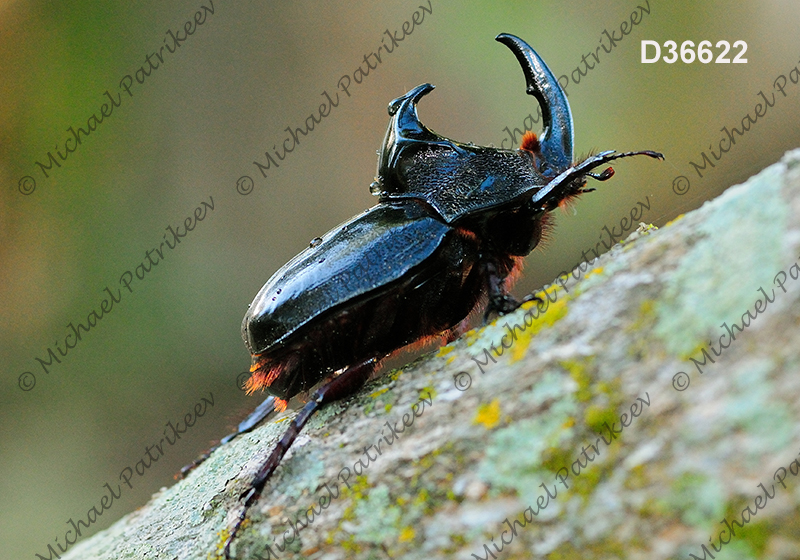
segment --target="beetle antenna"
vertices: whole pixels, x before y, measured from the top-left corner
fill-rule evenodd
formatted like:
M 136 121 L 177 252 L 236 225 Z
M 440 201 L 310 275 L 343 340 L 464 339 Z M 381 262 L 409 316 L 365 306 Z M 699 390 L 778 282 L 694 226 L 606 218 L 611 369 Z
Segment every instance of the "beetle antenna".
M 602 182 L 607 180 L 611 178 L 615 173 L 612 167 L 609 167 L 599 174 L 591 173 L 587 173 L 586 175 L 594 179 Z M 590 191 L 584 190 L 585 193 Z
M 560 187 L 562 188 L 585 176 L 589 176 L 598 180 L 603 181 L 609 179 L 613 174 L 613 169 L 609 168 L 599 174 L 588 173 L 590 170 L 609 162 L 617 159 L 639 155 L 645 155 L 655 159 L 664 160 L 663 154 L 652 151 L 643 151 L 616 153 L 612 150 L 602 152 L 594 156 L 588 158 L 576 166 L 568 168 L 550 181 L 548 185 L 538 190 L 533 194 L 532 202 L 536 203 L 548 198 L 555 196 L 554 192 Z

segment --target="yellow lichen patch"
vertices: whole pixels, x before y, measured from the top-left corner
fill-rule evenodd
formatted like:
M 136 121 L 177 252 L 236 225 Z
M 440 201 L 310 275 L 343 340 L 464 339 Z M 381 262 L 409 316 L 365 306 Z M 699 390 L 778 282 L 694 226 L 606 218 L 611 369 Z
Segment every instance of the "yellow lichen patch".
M 340 526 L 341 528 L 341 521 L 351 521 L 355 519 L 355 510 L 357 503 L 365 498 L 370 487 L 367 477 L 364 474 L 356 477 L 355 481 L 350 488 L 346 487 L 342 487 L 341 492 L 341 497 L 351 497 L 352 501 L 347 507 L 342 515 Z M 328 537 L 333 539 L 333 533 Z
M 525 310 L 531 309 L 537 305 L 537 302 L 532 300 L 533 301 L 527 301 L 523 303 L 522 302 L 521 308 Z M 541 299 L 545 299 L 546 297 L 545 293 L 542 291 L 540 291 L 533 294 L 537 297 Z
M 355 535 L 349 535 L 347 539 L 339 543 L 342 549 L 353 554 L 357 554 L 357 553 L 361 552 L 361 548 L 355 540 Z
M 532 319 L 531 325 L 526 328 L 527 322 L 521 325 L 517 328 L 509 323 L 511 328 L 517 333 L 517 339 L 511 348 L 511 363 L 518 361 L 524 357 L 531 340 L 533 336 L 537 334 L 544 326 L 551 326 L 567 314 L 566 298 L 562 298 L 551 304 L 544 313 L 539 314 L 537 318 Z M 524 331 L 520 332 L 522 327 L 526 327 Z
M 399 538 L 399 542 L 408 542 L 413 540 L 415 536 L 415 532 L 413 528 L 408 526 L 403 528 L 400 534 Z
M 218 558 L 222 558 L 223 548 L 224 550 L 224 545 L 227 540 L 229 536 L 229 531 L 226 529 L 224 529 L 218 533 L 217 532 L 218 537 L 218 541 L 216 546 L 217 552 L 213 558 L 217 559 Z
M 595 405 L 590 405 L 585 412 L 585 422 L 590 428 L 596 432 L 601 432 L 605 423 L 612 424 L 616 421 L 618 421 L 618 416 L 615 409 L 612 407 L 606 407 Z
M 399 369 L 389 375 L 392 380 L 397 380 L 399 377 L 403 372 L 403 370 L 401 369 Z
M 413 505 L 423 505 L 430 501 L 431 497 L 427 489 L 422 488 L 417 495 L 414 500 Z
M 473 419 L 472 424 L 483 424 L 488 430 L 494 427 L 499 423 L 501 414 L 500 402 L 499 399 L 495 399 L 489 404 L 481 404 L 478 408 L 476 415 Z
M 614 379 L 608 382 L 604 381 L 598 382 L 596 386 L 598 392 L 611 396 L 619 396 L 621 389 L 621 383 L 619 379 Z
M 447 359 L 445 363 L 448 365 L 455 361 L 456 357 L 457 356 L 452 356 L 448 358 Z
M 677 216 L 672 220 L 666 223 L 664 227 L 666 227 L 670 226 L 675 223 L 684 218 L 685 214 L 682 213 Z
M 707 351 L 707 347 L 705 343 L 701 343 L 697 345 L 697 346 L 687 353 L 681 356 L 680 355 L 681 359 L 686 360 L 697 357 L 698 354 L 702 355 L 703 350 Z
M 427 386 L 420 391 L 418 400 L 423 400 L 421 399 L 430 400 L 437 396 L 437 392 L 433 386 Z
M 594 275 L 598 275 L 603 273 L 604 269 L 604 267 L 596 267 L 586 273 L 585 278 L 588 278 Z
M 444 346 L 439 349 L 436 356 L 439 357 L 444 356 L 448 354 L 454 350 L 454 346 L 453 346 L 447 345 L 449 346 Z
M 393 406 L 392 404 L 386 404 L 385 407 L 385 412 L 389 413 Z
M 541 466 L 554 473 L 561 469 L 562 467 L 569 466 L 572 460 L 574 460 L 574 451 L 571 449 L 562 449 L 551 447 L 544 450 L 541 457 Z
M 570 375 L 574 381 L 579 385 L 575 395 L 576 399 L 581 402 L 588 402 L 593 397 L 590 388 L 592 379 L 588 372 L 586 363 L 569 360 L 566 360 L 559 363 Z
M 376 391 L 369 395 L 370 397 L 375 398 L 387 392 L 390 388 L 386 387 L 377 391 Z
M 482 328 L 473 329 L 469 331 L 462 336 L 462 339 L 466 341 L 467 346 L 471 346 L 480 339 L 480 336 L 483 331 L 485 327 L 480 327 Z
M 654 322 L 656 317 L 656 303 L 654 300 L 646 299 L 640 305 L 638 314 L 633 322 L 629 325 L 625 327 L 626 332 L 630 332 L 635 333 L 650 328 Z

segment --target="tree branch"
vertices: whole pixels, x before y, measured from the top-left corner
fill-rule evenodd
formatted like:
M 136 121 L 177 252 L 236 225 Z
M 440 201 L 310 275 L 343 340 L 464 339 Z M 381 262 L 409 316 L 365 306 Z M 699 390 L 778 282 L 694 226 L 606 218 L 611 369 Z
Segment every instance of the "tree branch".
M 328 407 L 311 420 L 250 513 L 233 551 L 236 558 L 488 558 L 687 557 L 728 547 L 753 556 L 789 557 L 797 551 L 800 514 L 800 481 L 797 477 L 800 405 L 800 305 L 800 153 L 798 149 L 750 180 L 661 229 L 642 227 L 610 252 L 548 288 L 547 310 L 540 313 L 532 303 L 369 385 L 356 398 Z M 191 475 L 101 533 L 74 546 L 62 559 L 213 558 L 240 506 L 239 495 L 285 427 L 290 413 L 220 448 Z M 725 520 L 745 526 L 726 534 Z M 296 520 L 311 524 L 295 534 Z

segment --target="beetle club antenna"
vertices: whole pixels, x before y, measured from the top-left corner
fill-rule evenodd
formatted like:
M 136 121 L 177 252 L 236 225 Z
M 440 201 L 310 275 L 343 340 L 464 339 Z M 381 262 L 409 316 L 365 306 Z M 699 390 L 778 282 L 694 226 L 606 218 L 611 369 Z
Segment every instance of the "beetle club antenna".
M 665 160 L 662 153 L 647 150 L 642 151 L 615 153 L 612 149 L 588 158 L 576 166 L 567 169 L 554 178 L 544 187 L 534 192 L 531 201 L 537 203 L 553 196 L 556 189 L 563 188 L 582 177 L 588 176 L 600 181 L 605 181 L 612 177 L 615 172 L 610 167 L 599 174 L 589 173 L 590 170 L 609 162 L 617 159 L 639 155 L 645 155 L 654 159 Z

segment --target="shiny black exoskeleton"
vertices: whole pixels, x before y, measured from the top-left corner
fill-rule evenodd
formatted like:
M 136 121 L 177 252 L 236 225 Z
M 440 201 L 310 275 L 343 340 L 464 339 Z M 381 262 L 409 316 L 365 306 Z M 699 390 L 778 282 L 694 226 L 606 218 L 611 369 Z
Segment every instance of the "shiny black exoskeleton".
M 587 177 L 605 181 L 614 173 L 610 168 L 596 175 L 591 170 L 612 160 L 638 154 L 661 158 L 656 152 L 615 153 L 606 151 L 573 165 L 573 129 L 569 104 L 556 79 L 535 51 L 519 38 L 505 34 L 496 37 L 513 51 L 523 68 L 528 92 L 541 103 L 544 128 L 539 139 L 527 134 L 521 150 L 508 150 L 458 143 L 438 135 L 420 123 L 415 104 L 434 87 L 423 83 L 389 105 L 390 123 L 379 157 L 378 174 L 370 189 L 381 198 L 377 205 L 325 234 L 274 274 L 257 295 L 243 319 L 242 334 L 254 360 L 248 390 L 266 389 L 273 397 L 261 408 L 256 420 L 284 407 L 290 398 L 321 383 L 258 472 L 225 545 L 225 555 L 249 508 L 308 419 L 323 405 L 354 393 L 365 383 L 383 358 L 410 344 L 436 336 L 456 337 L 465 327 L 470 313 L 486 305 L 486 312 L 506 313 L 520 306 L 507 292 L 506 279 L 514 275 L 524 257 L 539 244 L 549 211 L 584 192 Z M 252 419 L 239 430 L 251 429 L 257 423 Z

